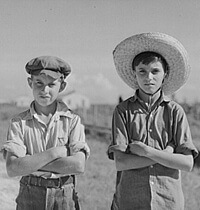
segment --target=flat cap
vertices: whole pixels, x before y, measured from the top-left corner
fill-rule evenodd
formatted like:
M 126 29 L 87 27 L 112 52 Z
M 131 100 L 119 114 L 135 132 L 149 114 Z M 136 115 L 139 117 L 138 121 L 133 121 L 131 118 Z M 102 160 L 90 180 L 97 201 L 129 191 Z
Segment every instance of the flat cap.
M 58 73 L 65 76 L 63 77 L 65 78 L 70 74 L 71 70 L 71 68 L 68 63 L 61 59 L 57 57 L 53 56 L 39 56 L 41 57 L 37 57 L 31 60 L 26 64 L 25 68 L 28 74 L 36 75 L 41 73 L 49 71 L 53 71 L 54 73 Z

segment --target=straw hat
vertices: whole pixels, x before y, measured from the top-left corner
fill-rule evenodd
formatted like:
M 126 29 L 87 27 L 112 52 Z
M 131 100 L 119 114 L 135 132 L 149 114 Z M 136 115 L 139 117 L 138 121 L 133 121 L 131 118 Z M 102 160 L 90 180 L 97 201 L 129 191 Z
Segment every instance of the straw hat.
M 168 65 L 169 69 L 168 76 L 165 78 L 162 89 L 165 95 L 169 95 L 175 92 L 185 83 L 188 78 L 190 71 L 190 67 L 188 61 L 188 56 L 187 52 L 183 46 L 179 41 L 172 37 L 162 33 L 154 32 L 152 33 L 144 33 L 135 35 L 128 38 L 118 44 L 113 53 L 114 62 L 116 67 L 116 69 L 119 75 L 127 85 L 134 89 L 138 89 L 137 81 L 135 79 L 132 67 L 132 63 L 136 55 L 146 51 L 150 51 L 158 53 L 164 57 Z

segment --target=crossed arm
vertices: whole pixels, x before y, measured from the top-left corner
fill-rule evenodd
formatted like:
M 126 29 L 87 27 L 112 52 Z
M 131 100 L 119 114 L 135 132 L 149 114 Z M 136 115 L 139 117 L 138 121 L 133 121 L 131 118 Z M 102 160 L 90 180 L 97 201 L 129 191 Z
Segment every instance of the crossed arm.
M 167 167 L 181 170 L 190 171 L 192 170 L 193 166 L 193 160 L 192 153 L 188 151 L 188 154 L 181 154 L 173 153 L 173 150 L 169 147 L 168 147 L 164 150 L 158 150 L 149 146 L 148 146 L 141 142 L 137 141 L 134 141 L 136 142 L 130 144 L 130 150 L 131 154 L 126 154 L 125 152 L 115 151 L 114 152 L 115 161 L 117 170 L 119 171 L 131 169 L 135 169 L 144 167 L 152 165 L 156 163 L 158 163 Z
M 77 174 L 82 173 L 84 172 L 85 164 L 85 154 L 82 152 L 78 152 L 71 156 L 67 156 L 67 150 L 65 146 L 58 146 L 60 147 L 55 147 L 47 150 L 43 152 L 32 155 L 27 155 L 23 157 L 18 157 L 9 152 L 7 152 L 6 160 L 6 164 L 7 172 L 10 177 L 27 175 L 33 173 L 37 171 L 45 171 L 57 173 L 62 174 Z

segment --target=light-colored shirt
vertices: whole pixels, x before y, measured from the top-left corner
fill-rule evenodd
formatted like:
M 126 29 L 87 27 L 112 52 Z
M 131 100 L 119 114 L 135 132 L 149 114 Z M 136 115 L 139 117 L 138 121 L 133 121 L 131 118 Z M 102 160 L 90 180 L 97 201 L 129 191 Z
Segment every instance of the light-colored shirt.
M 67 145 L 70 149 L 70 144 L 83 143 L 83 149 L 86 155 L 86 159 L 90 155 L 90 150 L 85 140 L 84 127 L 79 116 L 75 114 L 62 102 L 57 101 L 57 109 L 55 113 L 52 117 L 47 125 L 41 121 L 36 112 L 34 108 L 34 102 L 30 105 L 30 109 L 27 110 L 19 114 L 12 119 L 8 131 L 7 140 L 2 148 L 5 156 L 6 150 L 12 153 L 18 157 L 23 157 L 26 155 L 31 155 L 42 152 L 50 148 L 58 146 Z M 33 173 L 34 175 L 48 177 L 58 177 L 60 176 L 49 172 L 38 172 Z M 73 148 L 68 155 L 74 154 Z
M 135 140 L 141 141 L 150 146 L 159 150 L 163 150 L 169 145 L 174 146 L 174 152 L 183 154 L 190 150 L 195 158 L 198 152 L 192 142 L 190 130 L 186 116 L 181 106 L 163 96 L 158 101 L 157 105 L 150 111 L 147 108 L 143 101 L 138 96 L 137 90 L 135 96 L 134 96 L 119 104 L 115 109 L 113 116 L 112 136 L 112 141 L 108 149 L 108 155 L 110 159 L 114 158 L 113 153 L 113 149 L 128 153 L 128 145 Z M 180 170 L 169 168 L 157 163 L 148 167 L 143 167 L 143 168 L 120 171 L 117 172 L 116 189 L 113 199 L 112 210 L 158 210 L 162 209 L 167 210 L 184 210 L 184 200 L 181 183 L 181 175 Z

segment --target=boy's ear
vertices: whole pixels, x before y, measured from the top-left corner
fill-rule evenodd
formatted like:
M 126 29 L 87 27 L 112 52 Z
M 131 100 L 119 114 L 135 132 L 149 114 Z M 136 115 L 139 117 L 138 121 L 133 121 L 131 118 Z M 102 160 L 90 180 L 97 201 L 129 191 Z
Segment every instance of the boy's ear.
M 133 74 L 135 81 L 136 79 L 136 71 L 134 69 Z
M 28 84 L 30 87 L 31 89 L 32 87 L 32 79 L 29 77 L 27 78 Z
M 62 81 L 61 84 L 59 92 L 62 92 L 65 88 L 67 85 L 68 84 L 64 81 Z
M 162 83 L 164 83 L 164 81 L 168 76 L 169 75 L 165 72 Z

